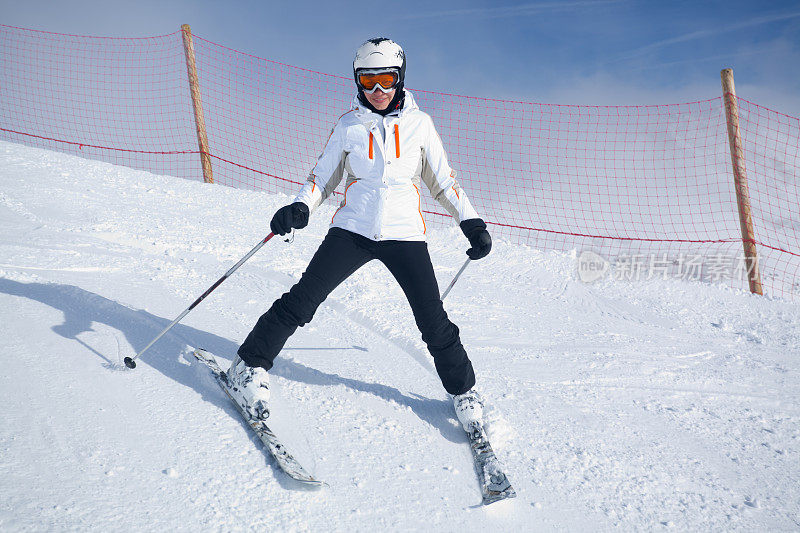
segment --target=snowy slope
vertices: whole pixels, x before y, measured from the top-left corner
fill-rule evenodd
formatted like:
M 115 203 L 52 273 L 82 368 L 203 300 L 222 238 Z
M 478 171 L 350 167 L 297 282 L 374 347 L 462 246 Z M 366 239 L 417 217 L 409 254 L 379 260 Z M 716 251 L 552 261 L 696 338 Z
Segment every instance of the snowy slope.
M 279 472 L 210 378 L 187 357 L 187 346 L 202 346 L 228 360 L 260 314 L 297 279 L 325 233 L 333 208 L 324 205 L 291 245 L 275 238 L 145 355 L 135 372 L 121 369 L 122 358 L 135 353 L 267 233 L 268 219 L 288 198 L 165 177 L 7 143 L 0 143 L 0 342 L 4 372 L 0 373 L 0 530 L 212 530 L 329 531 L 420 530 L 452 531 L 737 530 L 797 530 L 800 526 L 800 305 L 697 283 L 656 280 L 627 283 L 610 280 L 588 286 L 576 280 L 574 254 L 545 252 L 498 241 L 490 257 L 471 265 L 445 303 L 472 358 L 485 396 L 492 402 L 490 431 L 520 497 L 483 508 L 467 445 L 398 287 L 380 263 L 370 263 L 335 291 L 311 323 L 294 335 L 274 370 L 275 423 L 329 488 L 309 491 L 295 485 Z M 456 226 L 430 235 L 430 248 L 441 286 L 446 285 L 463 262 L 466 242 Z

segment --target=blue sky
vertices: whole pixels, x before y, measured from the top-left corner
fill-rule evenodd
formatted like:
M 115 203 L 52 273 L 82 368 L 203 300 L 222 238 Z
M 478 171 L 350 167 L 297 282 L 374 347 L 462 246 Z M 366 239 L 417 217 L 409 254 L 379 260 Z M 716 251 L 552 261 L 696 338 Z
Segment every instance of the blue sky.
M 190 23 L 194 33 L 221 44 L 262 57 L 325 72 L 349 76 L 354 49 L 367 38 L 384 34 L 404 46 L 408 60 L 407 87 L 452 93 L 553 103 L 575 103 L 603 105 L 672 103 L 713 98 L 720 94 L 719 70 L 733 66 L 739 96 L 776 110 L 800 117 L 800 2 L 684 1 L 669 2 L 614 0 L 532 2 L 494 1 L 439 2 L 410 0 L 399 2 L 337 2 L 309 0 L 303 2 L 150 0 L 132 2 L 81 0 L 66 2 L 34 0 L 0 0 L 0 23 L 67 33 L 119 36 L 147 36 L 174 32 L 183 23 Z

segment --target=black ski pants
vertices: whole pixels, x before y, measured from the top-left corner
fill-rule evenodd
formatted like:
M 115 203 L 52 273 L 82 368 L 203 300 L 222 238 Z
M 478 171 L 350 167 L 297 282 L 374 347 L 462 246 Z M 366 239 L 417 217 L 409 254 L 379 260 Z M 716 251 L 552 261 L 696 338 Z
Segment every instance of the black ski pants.
M 410 304 L 416 323 L 433 358 L 436 369 L 445 389 L 452 394 L 463 394 L 475 385 L 475 377 L 472 365 L 460 340 L 458 328 L 449 320 L 443 306 L 426 243 L 419 241 L 373 241 L 355 233 L 338 228 L 331 228 L 300 279 L 287 293 L 283 294 L 259 320 L 237 352 L 249 366 L 259 366 L 269 370 L 281 349 L 298 327 L 310 322 L 317 308 L 337 286 L 367 262 L 377 259 L 385 265 L 400 285 Z

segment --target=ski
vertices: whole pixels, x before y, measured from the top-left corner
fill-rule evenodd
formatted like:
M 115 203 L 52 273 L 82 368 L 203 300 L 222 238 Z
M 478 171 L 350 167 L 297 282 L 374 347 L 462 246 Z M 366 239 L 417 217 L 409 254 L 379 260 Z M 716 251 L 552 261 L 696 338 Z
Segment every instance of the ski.
M 326 484 L 316 479 L 306 471 L 303 467 L 281 442 L 265 421 L 251 417 L 247 413 L 231 395 L 227 376 L 220 368 L 215 358 L 210 352 L 200 349 L 193 349 L 193 354 L 197 360 L 204 364 L 211 372 L 219 386 L 236 407 L 238 411 L 266 447 L 281 469 L 285 473 L 293 479 L 304 484 L 316 486 L 321 486 Z
M 467 432 L 477 474 L 479 478 L 484 506 L 504 499 L 516 497 L 516 493 L 506 475 L 490 444 L 483 425 L 475 422 Z

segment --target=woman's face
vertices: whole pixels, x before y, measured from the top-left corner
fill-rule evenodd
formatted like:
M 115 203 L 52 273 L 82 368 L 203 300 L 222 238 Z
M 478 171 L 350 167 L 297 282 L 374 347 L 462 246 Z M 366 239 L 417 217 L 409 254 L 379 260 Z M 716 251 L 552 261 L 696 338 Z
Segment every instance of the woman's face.
M 380 88 L 372 93 L 364 93 L 366 98 L 372 106 L 381 111 L 385 110 L 394 97 L 397 89 L 393 89 L 387 93 L 384 93 Z

